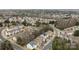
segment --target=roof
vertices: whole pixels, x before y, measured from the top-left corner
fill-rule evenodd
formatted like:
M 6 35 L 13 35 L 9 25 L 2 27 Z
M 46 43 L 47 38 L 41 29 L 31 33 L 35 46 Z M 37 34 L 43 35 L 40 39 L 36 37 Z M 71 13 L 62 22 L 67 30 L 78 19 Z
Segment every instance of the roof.
M 27 48 L 33 49 L 37 47 L 36 43 L 33 41 L 31 41 L 31 42 L 27 44 Z
M 51 36 L 53 36 L 53 32 L 52 31 L 49 31 L 45 32 L 45 36 L 44 34 L 42 34 L 32 41 L 36 42 L 36 43 L 38 47 L 39 48 L 44 46 L 44 44 L 45 44 L 49 41 Z

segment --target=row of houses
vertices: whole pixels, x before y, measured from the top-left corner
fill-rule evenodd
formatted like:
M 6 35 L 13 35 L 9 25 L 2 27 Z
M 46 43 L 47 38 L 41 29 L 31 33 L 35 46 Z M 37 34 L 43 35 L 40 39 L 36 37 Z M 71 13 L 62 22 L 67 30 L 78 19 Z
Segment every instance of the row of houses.
M 45 50 L 53 47 L 50 47 L 52 45 L 49 41 L 53 42 L 52 41 L 52 38 L 54 34 L 53 33 L 52 31 L 48 31 L 42 34 L 32 41 L 27 44 L 27 48 L 30 49 L 44 49 L 44 47 L 48 47 L 50 48 L 46 48 Z M 45 45 L 47 46 L 44 45 L 49 42 L 49 46 Z
M 29 23 L 33 25 L 36 25 L 34 24 L 38 21 L 41 23 L 49 23 L 50 21 L 54 21 L 54 19 L 48 19 L 44 18 L 32 17 L 24 17 L 24 19 L 25 19 L 27 23 Z
M 35 25 L 36 21 L 39 21 L 41 23 L 49 23 L 50 21 L 54 21 L 56 19 L 49 19 L 45 18 L 33 17 L 28 17 L 26 16 L 22 17 L 19 16 L 15 17 L 9 17 L 8 19 L 10 22 L 15 21 L 16 22 L 17 21 L 21 23 L 25 20 L 26 20 L 26 22 L 30 24 Z
M 10 37 L 22 31 L 23 31 L 24 27 L 25 26 L 16 26 L 14 27 L 9 27 L 11 28 L 6 27 L 5 30 L 4 34 L 5 34 L 6 37 Z

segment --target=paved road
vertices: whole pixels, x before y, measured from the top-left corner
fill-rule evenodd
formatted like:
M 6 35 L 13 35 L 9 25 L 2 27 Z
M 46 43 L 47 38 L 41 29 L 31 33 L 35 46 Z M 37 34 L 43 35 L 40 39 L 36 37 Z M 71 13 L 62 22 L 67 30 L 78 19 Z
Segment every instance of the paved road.
M 7 39 L 3 38 L 3 35 L 2 37 L 1 33 L 4 28 L 5 27 L 0 27 L 0 39 L 2 39 L 4 41 Z

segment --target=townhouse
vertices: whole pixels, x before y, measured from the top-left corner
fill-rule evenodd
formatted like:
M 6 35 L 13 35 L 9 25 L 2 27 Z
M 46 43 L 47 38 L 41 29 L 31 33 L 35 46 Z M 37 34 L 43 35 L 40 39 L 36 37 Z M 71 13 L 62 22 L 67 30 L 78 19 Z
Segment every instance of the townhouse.
M 42 34 L 32 41 L 26 45 L 28 47 L 26 48 L 33 49 L 46 49 L 44 50 L 48 49 L 51 49 L 52 47 L 51 48 L 52 44 L 53 35 L 54 35 L 52 31 L 48 31 L 46 32 L 43 34 Z
M 19 32 L 21 32 L 23 30 L 24 26 L 18 26 L 14 27 L 10 27 L 9 29 L 7 26 L 4 32 L 4 33 L 6 37 L 10 37 L 18 33 Z

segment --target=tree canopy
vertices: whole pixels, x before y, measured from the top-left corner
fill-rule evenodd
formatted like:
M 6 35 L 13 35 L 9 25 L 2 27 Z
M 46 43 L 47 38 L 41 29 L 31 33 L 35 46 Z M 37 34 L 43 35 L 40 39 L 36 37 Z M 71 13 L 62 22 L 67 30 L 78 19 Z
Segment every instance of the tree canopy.
M 21 45 L 22 46 L 26 45 L 26 43 L 25 38 L 17 37 L 17 44 Z
M 73 35 L 75 36 L 79 36 L 79 30 L 76 30 Z
M 68 46 L 67 44 L 71 41 L 69 41 L 65 39 L 63 39 L 59 37 L 55 37 L 52 43 L 52 49 L 55 50 L 65 50 L 70 48 L 69 44 Z
M 2 42 L 1 45 L 1 50 L 13 50 L 13 48 L 11 44 L 7 39 L 6 41 Z

